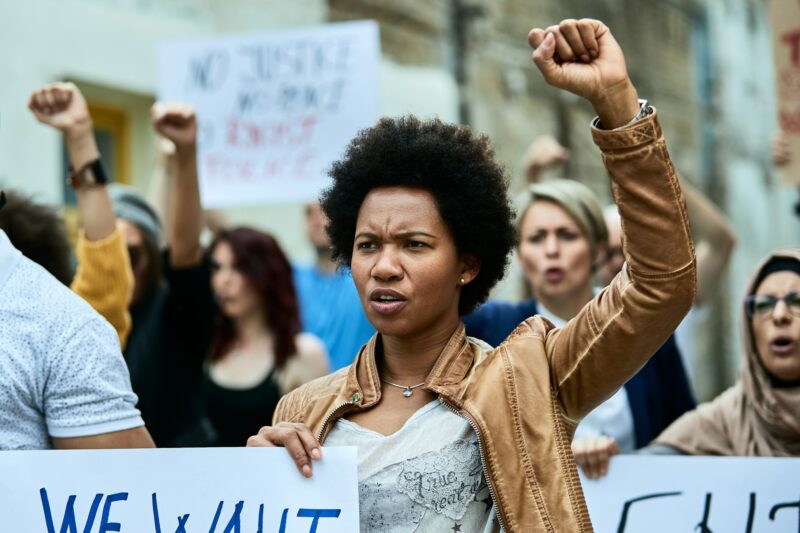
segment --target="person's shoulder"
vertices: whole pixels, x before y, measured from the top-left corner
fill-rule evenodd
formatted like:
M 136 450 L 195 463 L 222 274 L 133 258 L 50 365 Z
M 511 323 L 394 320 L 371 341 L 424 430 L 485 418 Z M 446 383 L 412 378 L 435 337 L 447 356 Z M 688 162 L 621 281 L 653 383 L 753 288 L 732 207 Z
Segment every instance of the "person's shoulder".
M 41 325 L 51 337 L 55 333 L 78 329 L 88 322 L 101 319 L 88 303 L 70 289 L 48 273 L 44 268 L 26 258 L 22 258 L 3 288 L 4 309 L 12 310 L 13 316 L 20 320 Z
M 299 363 L 310 365 L 327 367 L 328 360 L 327 351 L 321 339 L 313 334 L 303 332 L 296 335 L 295 339 L 296 349 L 296 357 Z
M 350 367 L 346 367 L 333 373 L 312 380 L 302 385 L 283 396 L 280 401 L 275 414 L 275 422 L 286 421 L 295 421 L 302 418 L 304 412 L 314 410 L 312 404 L 318 403 L 323 404 L 332 404 L 345 383 Z

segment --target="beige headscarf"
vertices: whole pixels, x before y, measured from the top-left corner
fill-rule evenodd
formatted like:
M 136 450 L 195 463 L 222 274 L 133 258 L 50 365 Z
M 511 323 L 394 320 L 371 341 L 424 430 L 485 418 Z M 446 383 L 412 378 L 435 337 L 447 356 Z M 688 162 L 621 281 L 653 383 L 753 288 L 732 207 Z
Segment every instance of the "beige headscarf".
M 655 444 L 664 444 L 675 447 L 688 454 L 699 455 L 770 456 L 800 456 L 800 387 L 786 388 L 774 388 L 760 361 L 755 348 L 750 322 L 742 305 L 741 318 L 741 329 L 745 354 L 739 381 L 711 402 L 698 406 L 696 410 L 687 413 L 673 423 L 655 440 Z M 759 274 L 772 259 L 787 259 L 800 261 L 800 248 L 790 248 L 775 251 L 760 264 L 748 286 L 748 294 L 753 294 Z

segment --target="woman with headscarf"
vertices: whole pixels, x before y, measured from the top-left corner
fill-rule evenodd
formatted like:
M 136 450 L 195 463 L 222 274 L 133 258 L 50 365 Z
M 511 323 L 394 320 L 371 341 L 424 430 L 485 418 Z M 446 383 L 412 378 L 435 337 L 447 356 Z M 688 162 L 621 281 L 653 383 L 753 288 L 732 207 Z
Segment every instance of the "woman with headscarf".
M 713 400 L 684 415 L 663 432 L 648 451 L 697 455 L 757 456 L 800 456 L 800 247 L 775 251 L 756 270 L 741 307 L 741 331 L 744 354 L 740 377 L 737 383 Z

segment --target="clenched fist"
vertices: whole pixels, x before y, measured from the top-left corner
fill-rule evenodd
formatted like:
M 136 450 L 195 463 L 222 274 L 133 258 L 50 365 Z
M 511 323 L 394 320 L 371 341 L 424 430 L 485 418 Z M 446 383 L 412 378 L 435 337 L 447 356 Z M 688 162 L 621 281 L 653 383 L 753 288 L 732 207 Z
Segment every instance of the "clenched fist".
M 608 129 L 622 126 L 638 113 L 639 107 L 637 93 L 629 78 L 622 50 L 607 27 L 602 22 L 591 19 L 566 19 L 559 24 L 543 28 L 533 28 L 528 35 L 529 44 L 534 48 L 533 59 L 548 84 L 584 97 L 591 102 L 600 117 L 603 127 Z
M 79 130 L 91 132 L 92 124 L 86 101 L 74 83 L 62 82 L 44 86 L 31 94 L 28 105 L 29 108 L 39 122 L 57 129 L 66 134 L 73 134 Z
M 178 103 L 158 102 L 152 107 L 151 114 L 152 121 L 157 132 L 167 139 L 173 142 L 177 152 L 190 148 L 192 149 L 196 146 L 197 128 L 195 110 L 191 105 Z

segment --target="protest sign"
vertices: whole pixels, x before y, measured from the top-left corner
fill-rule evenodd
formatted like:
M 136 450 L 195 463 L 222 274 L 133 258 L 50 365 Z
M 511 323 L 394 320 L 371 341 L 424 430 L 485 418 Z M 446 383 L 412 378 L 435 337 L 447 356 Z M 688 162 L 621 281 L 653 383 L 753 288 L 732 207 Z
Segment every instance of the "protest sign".
M 581 480 L 593 525 L 598 532 L 637 533 L 678 533 L 705 532 L 777 533 L 800 530 L 800 459 L 661 456 L 619 456 L 612 459 L 607 476 L 598 480 Z
M 773 38 L 773 46 L 775 62 L 778 113 L 779 125 L 789 145 L 792 159 L 787 165 L 781 168 L 783 181 L 788 184 L 800 184 L 800 0 L 771 0 L 769 4 Z
M 287 201 L 307 201 L 315 198 L 328 183 L 326 171 L 358 131 L 375 123 L 379 112 L 379 73 L 380 55 L 377 23 L 362 21 L 327 25 L 274 34 L 235 36 L 175 42 L 160 46 L 157 59 L 160 99 L 192 103 L 197 110 L 199 122 L 198 160 L 202 202 L 205 207 L 221 207 Z
M 359 530 L 358 497 L 355 448 L 326 448 L 323 452 L 323 461 L 315 462 L 313 479 L 303 478 L 284 448 L 226 448 L 192 449 L 149 450 L 31 451 L 7 451 L 0 453 L 0 532 L 88 533 L 123 532 L 148 533 L 314 533 L 351 533 Z

